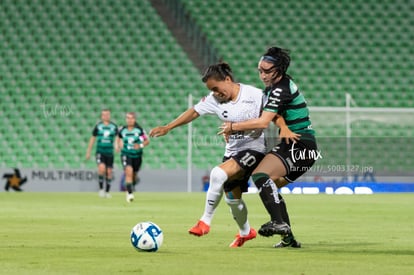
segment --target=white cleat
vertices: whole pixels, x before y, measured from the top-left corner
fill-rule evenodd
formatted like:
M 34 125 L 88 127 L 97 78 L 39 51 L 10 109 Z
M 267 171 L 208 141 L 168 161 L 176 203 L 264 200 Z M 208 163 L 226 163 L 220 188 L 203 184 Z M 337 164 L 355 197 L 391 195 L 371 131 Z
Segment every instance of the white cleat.
M 126 200 L 128 203 L 132 202 L 134 199 L 134 194 L 131 194 L 127 193 Z
M 104 198 L 105 197 L 105 193 L 104 190 L 101 189 L 98 194 L 99 194 L 99 197 Z
M 109 199 L 112 198 L 112 195 L 108 192 L 105 193 L 105 198 Z

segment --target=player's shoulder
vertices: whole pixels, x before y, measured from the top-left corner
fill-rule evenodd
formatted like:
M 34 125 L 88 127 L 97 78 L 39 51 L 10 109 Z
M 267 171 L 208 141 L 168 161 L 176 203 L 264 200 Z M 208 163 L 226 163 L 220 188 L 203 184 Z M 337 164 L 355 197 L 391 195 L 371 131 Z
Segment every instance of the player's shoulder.
M 214 93 L 211 90 L 207 95 L 202 97 L 200 101 L 200 102 L 211 101 L 215 101 Z
M 241 83 L 239 83 L 241 87 L 241 91 L 242 90 L 249 92 L 259 92 L 261 95 L 262 91 L 262 90 L 252 85 Z
M 118 125 L 112 121 L 111 120 L 109 124 L 113 127 L 118 128 Z
M 258 88 L 251 85 L 245 84 L 240 83 L 241 91 L 242 95 L 240 96 L 243 98 L 249 97 L 247 98 L 253 98 L 256 100 L 262 100 L 263 96 L 263 94 L 262 90 Z
M 118 132 L 120 133 L 128 127 L 126 125 L 122 125 L 118 127 Z
M 104 123 L 100 120 L 96 122 L 94 128 L 98 128 L 99 126 L 103 124 Z
M 277 89 L 280 91 L 286 91 L 291 92 L 291 90 L 297 90 L 297 86 L 296 85 L 293 81 L 293 80 L 286 76 L 285 76 L 276 84 L 274 84 L 273 89 L 273 90 Z
M 218 103 L 213 94 L 213 92 L 209 92 L 209 93 L 201 98 L 197 104 L 197 105 L 210 104 L 216 104 Z
M 143 129 L 140 124 L 136 123 L 135 124 L 134 126 L 136 130 L 143 131 Z

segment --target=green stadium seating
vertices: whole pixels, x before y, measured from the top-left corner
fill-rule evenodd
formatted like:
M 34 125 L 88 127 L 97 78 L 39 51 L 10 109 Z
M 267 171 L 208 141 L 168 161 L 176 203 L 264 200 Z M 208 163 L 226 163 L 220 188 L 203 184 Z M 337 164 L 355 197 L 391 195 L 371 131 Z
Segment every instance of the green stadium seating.
M 207 92 L 196 69 L 169 31 L 148 0 L 137 1 L 93 0 L 70 1 L 48 0 L 2 0 L 0 4 L 0 96 L 0 115 L 10 130 L 1 132 L 0 151 L 5 154 L 0 165 L 10 167 L 95 167 L 94 161 L 83 162 L 88 140 L 102 108 L 111 107 L 113 120 L 120 125 L 124 123 L 125 111 L 136 111 L 143 127 L 148 131 L 153 127 L 167 122 L 187 108 L 187 95 L 192 93 L 194 103 Z M 293 59 L 290 72 L 297 82 L 311 106 L 345 106 L 345 93 L 350 93 L 359 107 L 414 107 L 413 78 L 414 65 L 412 12 L 414 4 L 403 0 L 392 1 L 357 0 L 352 2 L 316 1 L 276 1 L 272 0 L 220 1 L 181 0 L 185 7 L 219 53 L 234 69 L 237 80 L 261 87 L 256 68 L 258 59 L 267 47 L 276 44 L 291 49 Z M 186 167 L 187 145 L 187 128 L 176 129 L 168 136 L 152 140 L 152 145 L 145 149 L 144 168 L 173 168 Z M 215 132 L 220 123 L 215 117 L 205 117 L 193 122 L 193 166 L 207 169 L 221 160 L 224 144 L 216 140 Z M 396 136 L 412 137 L 414 133 L 401 126 L 390 125 L 392 132 L 380 124 L 359 122 L 354 124 L 353 134 L 359 137 L 376 137 L 392 133 Z M 339 148 L 330 138 L 345 137 L 344 122 L 326 127 L 315 125 L 321 146 L 331 160 L 342 157 L 331 153 Z M 351 153 L 363 159 L 365 155 L 380 160 L 380 156 L 370 153 L 371 147 L 362 147 Z M 394 160 L 393 169 L 407 170 L 408 165 Z
M 220 56 L 234 67 L 239 80 L 261 86 L 258 76 L 245 68 L 253 67 L 267 46 L 277 45 L 291 49 L 293 58 L 290 73 L 300 84 L 300 88 L 306 93 L 309 103 L 313 106 L 344 106 L 345 93 L 349 92 L 360 107 L 414 107 L 414 93 L 408 92 L 407 88 L 413 80 L 409 75 L 413 70 L 414 62 L 412 35 L 414 31 L 411 16 L 414 6 L 414 2 L 406 1 L 372 1 L 360 0 L 349 2 L 319 1 L 309 1 L 303 0 L 291 2 L 281 1 L 224 1 L 182 0 L 187 11 L 207 35 L 209 40 L 218 50 Z M 395 95 L 401 91 L 406 95 L 404 99 L 395 99 Z M 380 95 L 376 98 L 364 98 L 374 92 Z M 212 15 L 220 20 L 211 20 Z
M 3 43 L 0 47 L 1 105 L 6 125 L 12 125 L 12 131 L 3 132 L 0 137 L 7 142 L 0 143 L 0 150 L 8 156 L 1 164 L 5 166 L 36 167 L 95 167 L 94 161 L 84 163 L 83 159 L 92 128 L 98 119 L 100 110 L 105 107 L 111 108 L 113 120 L 120 125 L 124 123 L 125 111 L 137 111 L 140 124 L 148 131 L 153 127 L 167 122 L 187 108 L 187 96 L 190 92 L 197 98 L 207 93 L 196 69 L 177 43 L 148 1 L 102 1 L 98 0 L 73 2 L 53 0 L 29 1 L 0 1 L 0 37 Z M 144 167 L 159 168 L 177 168 L 186 166 L 186 129 L 176 129 L 173 134 L 154 141 L 145 154 Z M 215 125 L 213 132 L 201 127 L 197 130 L 203 135 L 215 134 Z M 206 165 L 205 159 L 196 159 L 193 165 L 202 167 Z M 213 148 L 206 159 L 214 154 L 221 155 L 221 148 Z M 14 132 L 19 130 L 27 132 L 26 141 Z

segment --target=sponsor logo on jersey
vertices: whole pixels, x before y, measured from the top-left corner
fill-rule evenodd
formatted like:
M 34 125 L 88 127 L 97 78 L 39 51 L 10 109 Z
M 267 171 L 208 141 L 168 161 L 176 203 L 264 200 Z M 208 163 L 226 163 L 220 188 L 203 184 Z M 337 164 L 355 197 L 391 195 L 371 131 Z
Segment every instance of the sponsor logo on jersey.
M 248 137 L 245 136 L 245 132 L 243 131 L 239 131 L 235 133 L 234 133 L 229 136 L 230 139 L 238 140 L 243 139 Z
M 275 101 L 277 100 L 269 100 L 267 104 L 267 106 L 273 107 L 277 107 L 280 105 Z

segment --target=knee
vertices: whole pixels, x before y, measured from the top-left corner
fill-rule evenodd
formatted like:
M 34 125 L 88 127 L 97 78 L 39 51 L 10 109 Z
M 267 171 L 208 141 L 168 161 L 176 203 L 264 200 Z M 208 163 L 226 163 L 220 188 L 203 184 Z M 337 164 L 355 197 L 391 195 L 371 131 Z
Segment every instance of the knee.
M 101 175 L 105 175 L 105 171 L 106 169 L 105 165 L 101 164 L 98 166 L 98 173 Z
M 210 177 L 210 181 L 217 182 L 222 182 L 224 183 L 227 179 L 228 177 L 225 171 L 221 168 L 217 166 L 211 170 Z
M 210 183 L 209 187 L 210 191 L 221 192 L 224 183 L 227 179 L 228 177 L 224 170 L 219 167 L 215 166 L 211 171 L 210 176 Z
M 125 169 L 125 175 L 126 179 L 132 179 L 133 175 L 133 171 L 131 167 L 129 166 L 128 165 Z
M 261 189 L 260 188 L 269 180 L 270 176 L 264 173 L 254 173 L 256 174 L 252 174 L 252 179 L 257 188 Z
M 112 169 L 108 169 L 107 172 L 107 178 L 112 178 Z

